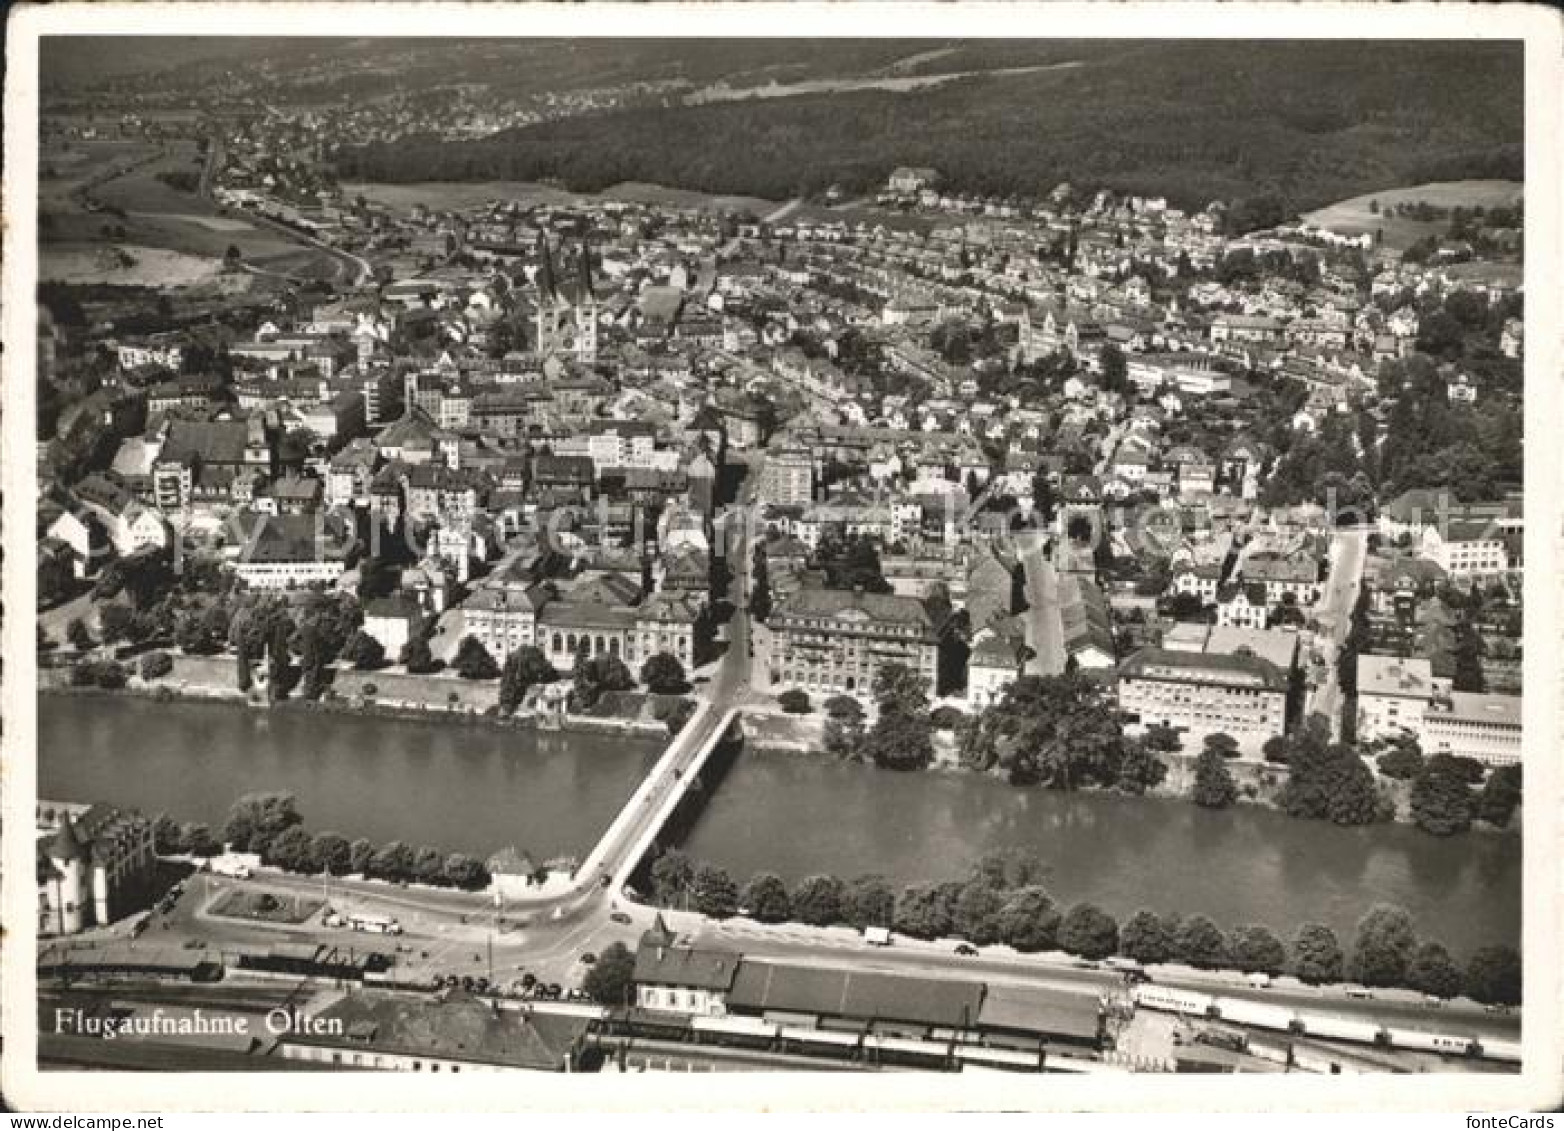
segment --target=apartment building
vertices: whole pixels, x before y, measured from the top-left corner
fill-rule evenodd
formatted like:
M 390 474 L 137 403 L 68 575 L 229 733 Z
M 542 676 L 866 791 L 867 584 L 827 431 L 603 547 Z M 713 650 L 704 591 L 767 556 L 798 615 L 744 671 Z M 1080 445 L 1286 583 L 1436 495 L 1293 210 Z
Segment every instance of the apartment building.
M 869 697 L 877 671 L 889 663 L 901 663 L 922 677 L 931 698 L 934 694 L 937 669 L 937 635 L 927 608 L 914 597 L 806 587 L 788 596 L 771 612 L 768 647 L 757 648 L 757 664 L 774 688 L 794 687 L 826 695 L 845 694 Z
M 1183 734 L 1186 749 L 1197 748 L 1208 734 L 1225 733 L 1237 739 L 1242 747 L 1253 750 L 1272 736 L 1285 734 L 1288 675 L 1277 665 L 1245 648 L 1229 654 L 1206 652 L 1201 653 L 1147 648 L 1130 657 L 1120 668 L 1119 704 L 1133 726 L 1167 725 Z

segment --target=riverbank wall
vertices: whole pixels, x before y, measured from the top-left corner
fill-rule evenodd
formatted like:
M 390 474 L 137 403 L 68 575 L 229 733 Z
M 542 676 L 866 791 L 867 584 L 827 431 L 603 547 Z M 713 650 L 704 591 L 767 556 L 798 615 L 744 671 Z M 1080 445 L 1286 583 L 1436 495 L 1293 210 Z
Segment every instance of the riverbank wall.
M 666 723 L 652 720 L 524 711 L 509 715 L 498 713 L 497 684 L 484 687 L 497 702 L 480 710 L 467 700 L 441 700 L 425 695 L 406 699 L 393 696 L 346 696 L 340 693 L 314 700 L 291 698 L 270 702 L 259 688 L 241 693 L 237 687 L 200 679 L 181 678 L 177 665 L 174 673 L 149 682 L 133 675 L 123 688 L 111 689 L 71 684 L 69 669 L 39 669 L 39 694 L 70 696 L 132 696 L 170 702 L 184 700 L 225 703 L 240 708 L 260 710 L 312 711 L 370 717 L 424 721 L 435 720 L 505 729 L 553 729 L 568 732 L 629 735 L 645 738 L 669 738 Z

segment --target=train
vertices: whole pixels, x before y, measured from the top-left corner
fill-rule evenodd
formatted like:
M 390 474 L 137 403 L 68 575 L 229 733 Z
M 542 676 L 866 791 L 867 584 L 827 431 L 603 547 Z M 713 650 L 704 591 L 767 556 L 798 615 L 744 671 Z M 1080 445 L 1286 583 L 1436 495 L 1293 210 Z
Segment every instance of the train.
M 569 1008 L 578 1015 L 588 1013 L 601 1023 L 601 1032 L 612 1038 L 669 1040 L 857 1062 L 866 1064 L 950 1071 L 1066 1072 L 1079 1074 L 1114 1071 L 1102 1062 L 1048 1052 L 1041 1040 L 980 1044 L 957 1040 L 953 1034 L 942 1033 L 923 1038 L 911 1038 L 853 1028 L 810 1027 L 740 1015 L 700 1016 L 668 1015 L 653 1017 L 640 1010 L 574 1005 Z M 559 1008 L 551 1003 L 532 1008 L 550 1012 Z
M 1499 1038 L 1431 1032 L 1419 1029 L 1386 1026 L 1377 1022 L 1298 1010 L 1276 1004 L 1222 996 L 1151 984 L 1143 984 L 1133 987 L 1131 995 L 1136 1007 L 1186 1016 L 1225 1021 L 1260 1029 L 1290 1033 L 1297 1036 L 1373 1045 L 1388 1048 L 1460 1056 L 1519 1064 L 1521 1060 L 1521 1043 Z

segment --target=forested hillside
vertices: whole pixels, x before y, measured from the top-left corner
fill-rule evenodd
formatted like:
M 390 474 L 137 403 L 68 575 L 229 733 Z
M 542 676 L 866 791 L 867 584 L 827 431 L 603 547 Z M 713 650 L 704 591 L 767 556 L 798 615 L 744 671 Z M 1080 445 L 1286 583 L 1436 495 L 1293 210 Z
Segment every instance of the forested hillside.
M 1291 212 L 1377 188 L 1432 179 L 1521 176 L 1523 125 L 1522 49 L 1517 43 L 1231 42 L 1083 44 L 1077 66 L 1017 74 L 988 74 L 905 93 L 868 91 L 625 110 L 547 122 L 472 142 L 410 142 L 341 150 L 335 163 L 342 178 L 382 181 L 548 179 L 588 192 L 625 180 L 779 199 L 839 184 L 850 191 L 871 189 L 897 164 L 933 165 L 959 190 L 1035 194 L 1061 181 L 1169 196 L 1186 207 L 1220 199 L 1273 198 Z M 925 72 L 964 64 L 959 51 L 916 67 Z M 1026 56 L 1012 43 L 1004 66 L 1026 65 Z M 1047 45 L 1049 60 L 1069 56 L 1056 41 Z

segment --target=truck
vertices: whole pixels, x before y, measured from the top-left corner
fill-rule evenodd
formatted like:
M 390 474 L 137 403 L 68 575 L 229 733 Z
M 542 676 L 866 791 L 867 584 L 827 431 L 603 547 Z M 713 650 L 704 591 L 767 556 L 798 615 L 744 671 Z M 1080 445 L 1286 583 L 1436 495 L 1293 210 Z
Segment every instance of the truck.
M 890 930 L 884 927 L 871 926 L 864 929 L 864 942 L 872 946 L 892 946 L 892 936 Z
M 251 868 L 243 862 L 222 857 L 214 857 L 209 864 L 210 871 L 214 874 L 239 879 L 248 879 L 252 874 Z
M 348 927 L 353 930 L 362 932 L 397 935 L 402 934 L 402 927 L 396 919 L 385 916 L 363 913 L 350 913 L 345 916 Z
M 1246 980 L 1251 987 L 1258 989 L 1264 989 L 1270 987 L 1272 983 L 1272 979 L 1269 974 L 1262 972 L 1252 972 L 1247 975 Z

